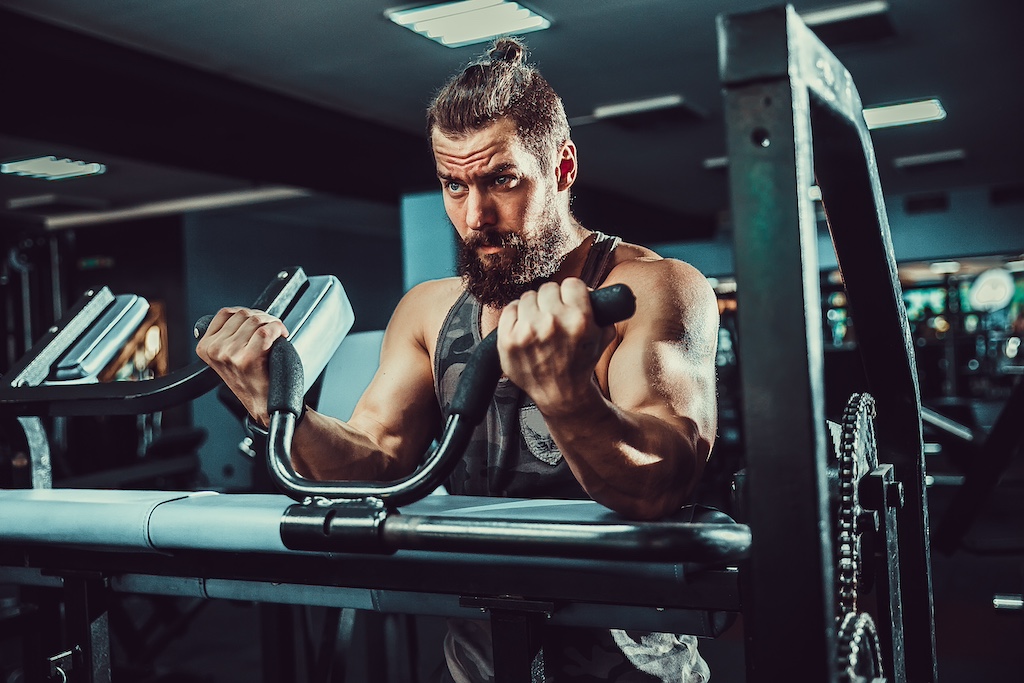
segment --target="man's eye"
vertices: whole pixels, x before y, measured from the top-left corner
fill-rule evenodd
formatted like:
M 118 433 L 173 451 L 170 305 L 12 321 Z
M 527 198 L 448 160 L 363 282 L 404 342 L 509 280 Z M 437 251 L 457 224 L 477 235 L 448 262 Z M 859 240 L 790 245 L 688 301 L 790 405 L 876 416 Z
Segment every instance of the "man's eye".
M 504 175 L 494 178 L 494 184 L 500 186 L 507 186 L 513 184 L 514 178 L 508 175 Z
M 450 181 L 446 183 L 447 190 L 452 193 L 457 193 L 462 190 L 462 185 L 459 183 Z

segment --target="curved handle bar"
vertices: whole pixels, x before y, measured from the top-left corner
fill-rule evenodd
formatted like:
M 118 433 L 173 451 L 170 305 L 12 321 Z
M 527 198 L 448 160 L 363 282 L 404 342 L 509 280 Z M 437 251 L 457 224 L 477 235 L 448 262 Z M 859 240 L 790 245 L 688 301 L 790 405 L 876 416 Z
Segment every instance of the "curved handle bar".
M 293 499 L 301 501 L 308 497 L 335 499 L 352 499 L 373 497 L 385 500 L 389 507 L 397 507 L 418 500 L 431 492 L 448 477 L 463 452 L 473 430 L 483 418 L 501 372 L 497 349 L 496 329 L 476 346 L 464 370 L 454 396 L 449 417 L 438 446 L 427 458 L 423 466 L 410 475 L 392 482 L 318 482 L 299 477 L 291 466 L 291 440 L 295 425 L 303 406 L 301 359 L 287 340 L 280 338 L 272 345 L 269 361 L 271 380 L 268 408 L 271 416 L 267 455 L 270 468 L 282 490 Z M 617 284 L 591 292 L 591 302 L 595 320 L 599 325 L 606 326 L 630 317 L 635 311 L 635 295 L 626 285 Z

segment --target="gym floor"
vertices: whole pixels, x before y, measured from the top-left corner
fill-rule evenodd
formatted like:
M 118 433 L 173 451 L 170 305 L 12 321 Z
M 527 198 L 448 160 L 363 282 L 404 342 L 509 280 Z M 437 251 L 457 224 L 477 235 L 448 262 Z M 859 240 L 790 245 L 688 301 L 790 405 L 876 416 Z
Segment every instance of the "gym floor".
M 1019 520 L 1024 519 L 1024 480 L 1010 472 L 977 521 L 965 545 L 975 548 L 948 556 L 933 551 L 933 576 L 936 632 L 940 681 L 983 681 L 987 683 L 1007 683 L 1020 681 L 1020 653 L 1024 643 L 1024 616 L 997 613 L 991 605 L 994 593 L 1020 593 L 1024 587 L 1024 553 L 985 553 L 982 548 L 1004 546 L 1007 539 L 1023 540 Z M 266 653 L 261 651 L 261 624 L 296 615 L 249 603 L 211 601 L 202 605 L 180 635 L 173 637 L 149 668 L 119 669 L 114 681 L 148 683 L 225 683 L 266 680 L 263 670 Z M 742 620 L 720 638 L 700 644 L 715 681 L 737 683 L 744 681 Z M 392 670 L 387 680 L 433 683 L 440 660 L 440 646 L 443 623 L 440 619 L 416 618 L 415 629 L 417 679 L 405 671 Z M 380 654 L 364 638 L 365 630 L 357 627 L 346 669 L 346 683 L 381 683 L 381 673 L 367 674 L 366 658 L 395 663 L 394 654 Z M 931 518 L 933 529 L 955 489 L 949 487 L 929 488 Z M 144 598 L 134 598 L 125 605 L 140 618 L 153 608 Z M 378 615 L 360 615 L 361 620 L 376 619 L 373 630 L 379 633 L 383 625 Z M 311 616 L 314 634 L 322 616 L 314 611 Z M 115 666 L 121 657 L 115 648 Z M 801 644 L 793 643 L 795 653 Z

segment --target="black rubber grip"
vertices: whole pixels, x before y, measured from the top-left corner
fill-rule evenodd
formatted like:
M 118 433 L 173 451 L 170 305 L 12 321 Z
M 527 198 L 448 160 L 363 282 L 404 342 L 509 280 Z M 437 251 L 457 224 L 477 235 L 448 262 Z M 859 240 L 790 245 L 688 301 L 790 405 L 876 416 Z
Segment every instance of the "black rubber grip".
M 290 412 L 298 419 L 301 415 L 304 402 L 304 371 L 301 359 L 294 347 L 286 338 L 280 337 L 273 344 L 268 355 L 269 384 L 267 408 L 271 416 L 276 412 Z
M 495 330 L 482 340 L 474 349 L 461 376 L 450 406 L 451 412 L 459 414 L 473 425 L 477 424 L 483 419 L 501 372 L 500 362 L 497 350 L 497 331 Z M 617 284 L 591 292 L 590 296 L 595 322 L 602 327 L 630 318 L 635 311 L 635 295 L 626 285 Z
M 198 319 L 194 326 L 194 335 L 197 340 L 202 338 L 205 334 L 214 317 L 212 314 L 207 314 Z
M 591 292 L 590 296 L 595 322 L 600 326 L 604 327 L 629 318 L 634 314 L 636 306 L 636 299 L 631 289 L 623 284 L 616 284 Z

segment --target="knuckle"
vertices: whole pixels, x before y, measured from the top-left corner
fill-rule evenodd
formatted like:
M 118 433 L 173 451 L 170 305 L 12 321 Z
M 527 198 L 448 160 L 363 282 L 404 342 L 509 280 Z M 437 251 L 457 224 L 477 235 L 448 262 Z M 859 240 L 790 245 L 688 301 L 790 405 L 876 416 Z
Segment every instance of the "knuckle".
M 255 336 L 265 341 L 271 341 L 280 336 L 279 331 L 273 324 L 261 324 L 253 333 Z

